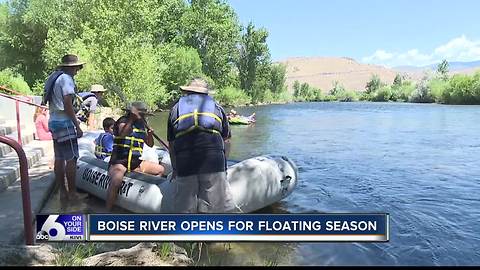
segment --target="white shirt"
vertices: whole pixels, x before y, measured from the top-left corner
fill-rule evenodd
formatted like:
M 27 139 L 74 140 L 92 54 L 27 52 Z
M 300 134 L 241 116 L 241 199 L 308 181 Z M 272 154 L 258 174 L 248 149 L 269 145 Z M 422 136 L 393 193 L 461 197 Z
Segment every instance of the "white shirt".
M 64 102 L 63 97 L 69 95 L 75 95 L 75 83 L 73 79 L 70 75 L 66 74 L 61 74 L 58 78 L 55 83 L 53 89 L 52 97 L 49 103 L 50 119 L 53 120 L 65 120 L 70 119 L 65 112 Z
M 95 97 L 88 97 L 88 98 L 84 100 L 82 104 L 88 107 L 90 113 L 95 113 L 96 109 L 97 109 L 98 99 Z

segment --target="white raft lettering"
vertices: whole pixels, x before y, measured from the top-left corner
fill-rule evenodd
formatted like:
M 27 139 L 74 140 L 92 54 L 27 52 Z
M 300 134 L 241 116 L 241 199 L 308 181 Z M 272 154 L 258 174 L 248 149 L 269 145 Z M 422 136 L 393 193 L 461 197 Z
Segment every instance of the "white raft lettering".
M 107 189 L 111 181 L 111 177 L 101 172 L 93 170 L 93 169 L 89 168 L 85 169 L 82 176 L 82 180 L 99 187 L 102 189 Z M 130 182 L 127 184 L 123 179 L 122 182 L 121 186 L 118 191 L 119 196 L 120 195 L 125 195 L 125 197 L 128 197 L 128 194 L 130 189 L 133 185 L 134 184 Z
M 111 180 L 110 176 L 107 175 L 103 173 L 88 168 L 86 169 L 85 169 L 83 174 L 82 177 L 83 180 L 96 186 L 100 186 L 102 189 L 106 189 Z

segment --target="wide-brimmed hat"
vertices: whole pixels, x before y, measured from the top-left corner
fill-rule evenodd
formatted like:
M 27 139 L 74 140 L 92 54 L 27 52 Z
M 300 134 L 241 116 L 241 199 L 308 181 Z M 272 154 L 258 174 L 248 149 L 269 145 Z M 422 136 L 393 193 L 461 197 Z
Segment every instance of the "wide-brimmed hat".
M 180 89 L 184 91 L 194 92 L 198 93 L 207 94 L 213 94 L 214 92 L 210 90 L 207 82 L 203 79 L 199 78 L 194 78 L 196 79 L 191 80 L 189 84 L 189 85 L 184 86 L 180 86 Z
M 140 113 L 141 113 L 145 115 L 154 115 L 154 114 L 148 111 L 147 105 L 143 102 L 138 101 L 134 101 L 126 105 L 126 106 L 123 110 L 127 111 L 131 111 L 134 106 Z
M 103 85 L 98 84 L 95 84 L 91 85 L 90 93 L 91 92 L 103 92 L 107 91 L 103 86 Z
M 78 56 L 72 54 L 68 54 L 64 56 L 63 56 L 61 60 L 61 63 L 57 66 L 62 67 L 69 67 L 78 66 L 82 66 L 86 63 L 85 62 L 81 62 L 78 57 Z

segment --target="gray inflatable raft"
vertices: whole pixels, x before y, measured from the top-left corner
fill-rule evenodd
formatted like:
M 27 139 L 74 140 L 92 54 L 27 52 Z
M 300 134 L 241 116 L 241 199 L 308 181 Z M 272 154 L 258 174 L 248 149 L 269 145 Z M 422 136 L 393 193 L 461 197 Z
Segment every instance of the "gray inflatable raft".
M 258 210 L 281 200 L 289 195 L 296 186 L 298 173 L 295 164 L 289 158 L 281 156 L 266 156 L 253 157 L 239 162 L 228 161 L 227 177 L 228 183 L 226 213 L 246 213 Z M 164 177 L 153 176 L 134 172 L 129 172 L 125 176 L 117 198 L 116 205 L 136 213 L 173 213 L 173 194 L 176 187 L 176 183 L 170 174 Z M 94 140 L 100 132 L 85 132 L 84 136 L 79 141 L 80 157 L 77 164 L 76 184 L 78 188 L 101 199 L 106 200 L 107 188 L 111 180 L 107 172 L 108 163 L 94 157 Z M 150 148 L 144 148 L 144 155 L 142 159 L 159 162 L 166 167 L 167 174 L 171 171 L 169 156 L 167 152 L 158 148 Z

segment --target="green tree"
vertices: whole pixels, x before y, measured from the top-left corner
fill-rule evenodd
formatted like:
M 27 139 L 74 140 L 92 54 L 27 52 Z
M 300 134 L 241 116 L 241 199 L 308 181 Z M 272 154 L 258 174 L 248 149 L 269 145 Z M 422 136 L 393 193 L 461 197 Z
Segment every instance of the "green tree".
M 308 84 L 307 83 L 303 83 L 300 85 L 300 89 L 299 93 L 301 97 L 307 98 L 309 93 L 309 88 L 310 88 Z
M 447 60 L 444 59 L 437 67 L 437 72 L 444 81 L 448 80 L 449 65 L 447 61 Z
M 345 92 L 345 89 L 343 85 L 337 81 L 334 81 L 333 86 L 334 87 L 330 90 L 329 94 L 335 96 L 342 94 Z
M 299 98 L 300 96 L 300 82 L 297 80 L 295 80 L 293 86 L 294 93 L 293 94 L 294 98 Z
M 459 74 L 454 75 L 450 80 L 443 94 L 443 98 L 447 104 L 480 104 L 479 88 L 478 88 L 480 84 L 479 80 L 480 76 L 479 77 L 478 72 L 475 76 L 471 76 L 467 75 Z
M 370 81 L 367 82 L 366 87 L 366 93 L 369 94 L 373 93 L 379 89 L 383 86 L 383 84 L 380 79 L 378 75 L 374 74 L 371 78 Z
M 190 47 L 180 47 L 173 44 L 164 45 L 160 50 L 160 58 L 163 63 L 165 68 L 161 71 L 160 75 L 162 83 L 166 88 L 168 92 L 171 96 L 167 103 L 176 99 L 180 96 L 180 91 L 179 86 L 186 84 L 191 78 L 196 77 L 203 76 L 202 71 L 202 64 L 199 56 L 196 50 Z
M 428 87 L 435 102 L 438 103 L 446 103 L 443 99 L 443 95 L 446 90 L 447 90 L 449 82 L 439 78 L 432 78 L 428 83 Z
M 428 83 L 428 79 L 425 75 L 420 82 L 417 85 L 415 89 L 410 96 L 409 99 L 410 102 L 419 103 L 432 103 L 434 100 L 431 94 L 431 92 Z
M 8 13 L 8 5 L 5 3 L 0 3 L 0 31 L 3 31 L 4 29 L 4 27 L 7 21 Z
M 396 75 L 393 82 L 393 86 L 394 86 L 398 87 L 402 85 L 403 81 L 403 79 L 401 75 L 400 74 L 396 74 Z
M 217 101 L 226 106 L 245 105 L 250 103 L 251 99 L 245 92 L 240 89 L 239 89 L 232 87 L 227 87 L 223 89 L 220 89 L 217 94 L 216 92 L 215 98 Z
M 415 84 L 414 84 L 410 81 L 403 81 L 402 85 L 399 87 L 395 87 L 391 89 L 396 92 L 394 92 L 395 100 L 397 101 L 401 101 L 405 102 L 409 100 L 409 98 L 415 89 Z
M 32 93 L 30 89 L 30 88 L 21 75 L 16 73 L 10 69 L 9 70 L 8 68 L 1 71 L 0 72 L 0 86 L 4 86 L 8 88 L 13 89 L 20 92 L 21 93 L 26 94 L 30 94 Z
M 196 49 L 202 61 L 202 69 L 205 74 L 213 79 L 219 88 L 226 86 L 231 83 L 227 81 L 228 75 L 237 57 L 237 51 L 236 46 L 239 40 L 241 30 L 237 17 L 234 11 L 229 5 L 222 1 L 218 0 L 190 0 L 190 6 L 181 18 L 182 30 L 185 44 Z
M 0 69 L 7 66 L 6 61 L 6 54 L 4 50 L 4 47 L 7 40 L 6 41 L 7 37 L 6 29 L 8 20 L 8 16 L 9 12 L 8 11 L 8 7 L 6 3 L 0 3 Z
M 178 95 L 178 86 L 194 76 L 206 76 L 219 91 L 231 87 L 224 92 L 243 100 L 243 96 L 232 90 L 248 84 L 247 94 L 254 98 L 256 102 L 264 100 L 272 101 L 280 97 L 285 98 L 285 68 L 278 65 L 272 65 L 266 39 L 268 32 L 264 29 L 254 29 L 252 24 L 241 39 L 242 30 L 234 10 L 223 0 L 155 0 L 133 1 L 105 0 L 9 0 L 6 4 L 0 3 L 0 69 L 9 68 L 12 72 L 21 74 L 34 90 L 40 92 L 46 77 L 66 53 L 76 53 L 87 63 L 76 79 L 79 89 L 84 90 L 94 83 L 101 83 L 111 90 L 106 95 L 108 101 L 139 99 L 149 103 L 165 106 Z M 240 49 L 248 43 L 248 49 L 243 56 L 249 58 L 240 65 Z
M 382 102 L 389 101 L 393 99 L 392 96 L 393 92 L 391 87 L 389 86 L 383 86 L 374 92 L 372 97 L 372 101 Z
M 25 0 L 12 0 L 2 7 L 1 16 L 3 21 L 0 33 L 0 68 L 4 68 L 8 67 L 21 74 L 29 84 L 33 84 L 34 80 L 43 74 L 43 70 L 45 66 L 42 57 L 42 53 L 47 33 L 46 29 L 40 25 L 33 22 L 25 21 L 24 17 L 28 9 L 28 5 L 29 1 Z
M 240 83 L 240 87 L 246 91 L 252 98 L 255 101 L 261 100 L 261 91 L 269 87 L 266 83 L 267 75 L 270 70 L 268 69 L 270 64 L 270 57 L 266 41 L 268 34 L 266 30 L 264 29 L 255 30 L 254 25 L 250 22 L 242 36 L 239 48 L 239 59 L 237 65 L 239 71 Z
M 286 66 L 283 64 L 272 64 L 271 69 L 270 90 L 275 94 L 281 94 L 281 93 L 286 91 L 286 84 L 285 86 L 286 80 Z
M 188 8 L 189 8 L 185 0 L 162 0 L 160 1 L 156 0 L 153 5 L 154 9 L 152 10 L 157 14 L 153 18 L 153 29 L 150 29 L 153 31 L 155 42 L 159 44 L 166 43 L 174 43 L 178 45 L 184 45 L 183 36 L 178 34 L 182 32 L 183 27 L 181 18 L 186 12 Z

